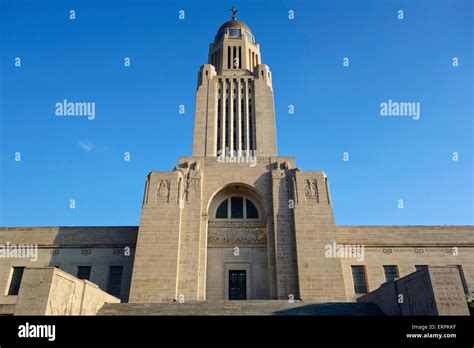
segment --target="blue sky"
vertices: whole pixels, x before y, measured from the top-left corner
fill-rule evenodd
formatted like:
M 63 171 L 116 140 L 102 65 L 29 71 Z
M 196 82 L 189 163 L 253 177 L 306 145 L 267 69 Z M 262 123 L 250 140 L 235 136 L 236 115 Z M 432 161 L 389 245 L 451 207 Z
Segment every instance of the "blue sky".
M 145 179 L 148 171 L 170 171 L 180 156 L 191 155 L 196 82 L 198 68 L 207 61 L 208 48 L 219 26 L 230 17 L 229 8 L 234 4 L 239 10 L 238 17 L 250 26 L 261 48 L 262 62 L 270 66 L 273 76 L 279 154 L 295 156 L 298 166 L 305 170 L 323 170 L 329 177 L 337 225 L 464 225 L 473 223 L 473 2 L 468 0 L 348 1 L 101 1 L 0 0 L 1 59 L 0 82 L 0 156 L 0 226 L 138 225 Z M 96 102 L 96 118 L 92 121 L 82 117 L 55 117 L 55 103 L 63 100 Z M 421 107 L 421 119 L 380 116 L 380 103 L 390 100 L 404 102 L 419 102 Z M 123 67 L 123 57 L 131 57 L 131 68 Z M 124 152 L 131 152 L 131 162 L 123 161 Z M 76 20 L 68 19 L 70 9 L 76 10 Z M 295 20 L 288 20 L 288 10 L 295 10 Z M 181 103 L 187 109 L 184 116 L 177 112 Z M 287 114 L 290 103 L 295 106 L 295 115 Z M 397 19 L 397 10 L 404 10 L 404 20 Z M 185 10 L 185 21 L 177 17 L 180 9 Z M 349 57 L 349 68 L 342 65 L 343 57 Z M 459 59 L 459 67 L 452 67 L 453 56 Z M 15 57 L 21 57 L 21 67 L 15 67 Z M 76 201 L 75 209 L 69 209 L 70 198 Z M 15 161 L 15 152 L 21 152 L 21 162 Z M 403 210 L 397 207 L 399 198 L 404 200 Z M 459 153 L 459 161 L 452 161 L 453 152 Z M 349 152 L 349 161 L 343 161 L 343 152 Z

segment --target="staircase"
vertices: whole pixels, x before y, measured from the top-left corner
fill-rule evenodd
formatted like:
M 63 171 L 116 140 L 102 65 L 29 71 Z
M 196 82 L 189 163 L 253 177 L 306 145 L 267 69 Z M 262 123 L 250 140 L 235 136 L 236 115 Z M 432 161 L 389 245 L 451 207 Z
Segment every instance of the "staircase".
M 273 300 L 221 301 L 197 301 L 181 303 L 177 302 L 171 303 L 125 303 L 105 304 L 96 315 L 111 316 L 145 316 L 150 315 L 173 316 L 201 316 L 203 315 L 220 316 L 243 315 L 241 316 L 258 315 L 337 315 L 341 316 L 368 315 L 377 316 L 384 315 L 377 305 L 370 303 L 310 303 L 298 301 L 291 303 L 287 301 Z

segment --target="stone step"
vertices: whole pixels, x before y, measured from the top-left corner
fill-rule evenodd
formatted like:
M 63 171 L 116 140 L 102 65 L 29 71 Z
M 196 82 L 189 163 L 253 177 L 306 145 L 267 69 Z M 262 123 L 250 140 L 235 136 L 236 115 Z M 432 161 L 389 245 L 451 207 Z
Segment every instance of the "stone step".
M 248 300 L 246 301 L 197 301 L 181 303 L 177 302 L 173 303 L 129 303 L 105 304 L 99 311 L 97 315 L 105 315 L 109 316 L 116 315 L 148 315 L 177 316 L 222 315 L 226 316 L 237 315 L 345 315 L 384 315 L 377 305 L 370 303 L 316 303 L 296 301 L 292 304 L 287 301 L 271 300 Z

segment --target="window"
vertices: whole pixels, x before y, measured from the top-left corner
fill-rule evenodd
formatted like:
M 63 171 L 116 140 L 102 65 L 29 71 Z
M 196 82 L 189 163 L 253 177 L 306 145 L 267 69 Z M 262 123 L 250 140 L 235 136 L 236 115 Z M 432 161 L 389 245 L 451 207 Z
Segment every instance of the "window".
M 221 203 L 216 212 L 216 218 L 228 218 L 228 200 L 226 199 Z
M 240 29 L 232 29 L 234 28 L 230 29 L 229 28 L 228 33 L 229 37 L 241 37 L 241 33 Z
M 248 41 L 254 43 L 255 41 L 253 35 L 251 34 L 247 31 L 245 31 L 245 36 L 246 36 Z
M 367 286 L 366 279 L 365 270 L 364 266 L 351 266 L 352 270 L 353 280 L 355 293 L 358 294 L 363 294 L 367 293 Z
M 111 266 L 109 272 L 108 293 L 114 296 L 119 297 L 121 292 L 122 280 L 123 270 L 123 266 Z
M 418 271 L 428 267 L 427 265 L 415 265 L 416 272 L 417 271 Z
M 258 219 L 259 215 L 258 210 L 255 204 L 249 199 L 244 197 L 238 196 L 234 196 L 227 198 L 221 202 L 216 211 L 215 218 L 218 219 L 228 219 L 230 215 L 230 219 Z
M 242 67 L 241 50 L 241 46 L 239 46 L 238 51 L 238 68 L 241 69 Z
M 390 281 L 395 279 L 399 277 L 398 272 L 397 266 L 395 265 L 383 265 L 385 276 L 386 281 Z
M 77 277 L 79 279 L 88 280 L 90 279 L 91 267 L 92 266 L 78 266 Z
M 12 276 L 8 293 L 8 295 L 18 295 L 22 278 L 24 270 L 25 267 L 13 267 L 13 272 Z
M 243 200 L 243 198 L 241 197 L 232 197 L 231 200 L 231 218 L 234 219 L 240 219 L 244 217 Z
M 258 218 L 258 211 L 256 207 L 250 200 L 246 199 L 246 208 L 247 218 Z

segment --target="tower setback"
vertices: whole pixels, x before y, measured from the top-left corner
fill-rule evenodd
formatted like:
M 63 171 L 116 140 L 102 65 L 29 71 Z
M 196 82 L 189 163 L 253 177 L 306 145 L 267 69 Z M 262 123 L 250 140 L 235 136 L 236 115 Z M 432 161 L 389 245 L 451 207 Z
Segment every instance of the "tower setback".
M 208 63 L 200 67 L 197 87 L 193 150 L 192 156 L 180 158 L 179 163 L 172 172 L 151 172 L 147 178 L 137 244 L 130 298 L 131 302 L 165 302 L 175 300 L 278 299 L 297 299 L 331 301 L 345 300 L 340 260 L 324 257 L 324 247 L 335 239 L 335 224 L 326 174 L 319 172 L 304 172 L 296 168 L 294 158 L 278 156 L 277 152 L 272 77 L 269 67 L 262 63 L 260 48 L 249 26 L 236 18 L 221 25 L 209 47 Z

